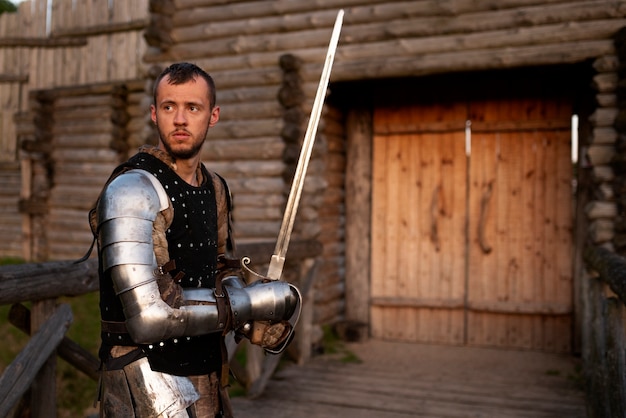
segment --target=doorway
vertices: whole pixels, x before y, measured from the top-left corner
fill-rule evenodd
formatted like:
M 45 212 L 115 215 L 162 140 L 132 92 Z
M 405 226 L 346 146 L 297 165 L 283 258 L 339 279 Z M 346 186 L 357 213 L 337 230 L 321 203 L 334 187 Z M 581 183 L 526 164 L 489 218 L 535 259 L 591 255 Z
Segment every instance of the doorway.
M 571 351 L 573 312 L 572 253 L 572 201 L 571 122 L 573 100 L 565 85 L 552 77 L 515 79 L 502 76 L 471 88 L 459 83 L 453 93 L 444 98 L 434 89 L 425 89 L 410 103 L 380 104 L 373 111 L 371 262 L 370 315 L 372 336 L 382 339 L 464 345 L 533 349 L 554 352 Z

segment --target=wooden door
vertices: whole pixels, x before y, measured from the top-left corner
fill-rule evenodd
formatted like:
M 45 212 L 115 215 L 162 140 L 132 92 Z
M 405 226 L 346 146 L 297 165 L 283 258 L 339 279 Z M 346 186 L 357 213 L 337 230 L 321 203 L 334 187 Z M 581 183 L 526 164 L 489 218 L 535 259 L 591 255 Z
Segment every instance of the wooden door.
M 375 110 L 374 123 L 373 166 L 371 319 L 373 337 L 409 341 L 541 349 L 549 351 L 567 351 L 570 346 L 572 303 L 571 266 L 571 181 L 569 108 L 561 103 L 534 99 L 504 102 L 500 100 L 465 102 L 449 105 L 424 104 L 401 108 L 383 108 Z
M 374 336 L 397 340 L 460 343 L 464 341 L 465 272 L 466 268 L 465 251 L 466 244 L 465 221 L 465 209 L 467 205 L 466 163 L 463 128 L 466 118 L 465 106 L 438 106 L 433 104 L 429 106 L 382 110 L 375 112 L 375 133 L 373 146 L 372 271 L 372 332 Z
M 469 108 L 472 127 L 470 170 L 468 272 L 468 344 L 539 349 L 547 351 L 567 352 L 571 346 L 572 306 L 572 174 L 569 107 L 556 101 L 536 100 L 519 100 L 504 104 L 500 102 L 475 103 Z

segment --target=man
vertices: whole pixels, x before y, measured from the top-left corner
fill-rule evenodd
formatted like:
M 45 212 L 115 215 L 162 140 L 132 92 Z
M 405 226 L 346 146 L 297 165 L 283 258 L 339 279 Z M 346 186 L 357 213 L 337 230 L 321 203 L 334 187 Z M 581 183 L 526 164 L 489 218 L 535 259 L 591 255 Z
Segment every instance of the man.
M 200 163 L 200 151 L 208 131 L 219 119 L 214 82 L 206 72 L 193 64 L 179 63 L 166 68 L 155 81 L 151 118 L 160 134 L 158 147 L 142 147 L 138 153 L 116 169 L 104 188 L 89 218 L 98 242 L 102 326 L 100 356 L 103 366 L 101 383 L 100 408 L 102 417 L 203 417 L 232 416 L 226 390 L 228 371 L 224 337 L 230 330 L 267 349 L 282 350 L 289 341 L 301 303 L 299 291 L 293 286 L 283 282 L 261 280 L 245 285 L 238 263 L 233 263 L 230 230 L 230 197 L 225 181 Z

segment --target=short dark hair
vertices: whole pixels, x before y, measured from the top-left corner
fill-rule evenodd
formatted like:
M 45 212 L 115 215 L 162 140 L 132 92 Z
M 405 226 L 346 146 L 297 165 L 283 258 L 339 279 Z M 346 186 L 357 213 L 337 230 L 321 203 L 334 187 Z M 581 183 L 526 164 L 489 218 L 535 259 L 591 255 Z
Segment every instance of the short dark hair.
M 167 75 L 169 75 L 168 83 L 175 85 L 185 83 L 198 77 L 202 77 L 207 82 L 209 90 L 209 101 L 211 110 L 216 104 L 216 90 L 213 78 L 206 72 L 195 64 L 184 62 L 179 63 L 174 63 L 162 71 L 160 75 L 156 78 L 153 89 L 153 97 L 154 103 L 156 106 L 157 96 L 157 91 L 160 81 Z

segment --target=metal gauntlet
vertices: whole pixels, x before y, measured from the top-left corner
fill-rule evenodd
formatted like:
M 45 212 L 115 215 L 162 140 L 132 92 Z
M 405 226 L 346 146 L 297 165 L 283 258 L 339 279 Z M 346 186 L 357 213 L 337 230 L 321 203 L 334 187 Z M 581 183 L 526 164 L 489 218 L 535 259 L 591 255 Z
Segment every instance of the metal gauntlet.
M 301 310 L 302 299 L 299 290 L 294 286 L 286 282 L 269 280 L 261 281 L 256 281 L 246 286 L 238 276 L 232 275 L 222 279 L 223 294 L 216 294 L 215 289 L 184 289 L 184 299 L 188 303 L 215 301 L 222 297 L 226 307 L 228 318 L 226 331 L 234 330 L 238 335 L 246 337 L 254 344 L 259 345 L 269 352 L 275 354 L 282 352 L 290 341 Z

